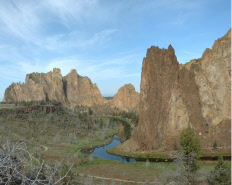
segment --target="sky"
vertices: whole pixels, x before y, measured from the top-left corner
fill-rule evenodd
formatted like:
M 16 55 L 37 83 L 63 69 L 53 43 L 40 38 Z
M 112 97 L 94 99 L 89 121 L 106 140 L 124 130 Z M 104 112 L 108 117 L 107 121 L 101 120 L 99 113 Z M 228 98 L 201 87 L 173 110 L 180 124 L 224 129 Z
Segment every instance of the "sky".
M 34 72 L 41 72 L 45 73 L 51 71 L 54 67 L 60 68 L 63 76 L 67 75 L 71 69 L 76 69 L 78 74 L 82 76 L 88 76 L 94 84 L 96 83 L 103 96 L 112 96 L 117 93 L 118 89 L 125 84 L 132 83 L 138 93 L 140 89 L 140 85 L 142 65 L 142 61 L 146 54 L 147 49 L 153 46 L 158 46 L 161 48 L 168 48 L 169 44 L 174 47 L 178 62 L 182 64 L 196 58 L 200 58 L 206 48 L 211 48 L 215 40 L 225 35 L 231 26 L 231 0 L 225 0 L 116 0 L 39 0 L 35 1 L 27 0 L 0 0 L 0 101 L 3 99 L 5 90 L 11 83 L 21 82 L 25 81 L 26 74 Z

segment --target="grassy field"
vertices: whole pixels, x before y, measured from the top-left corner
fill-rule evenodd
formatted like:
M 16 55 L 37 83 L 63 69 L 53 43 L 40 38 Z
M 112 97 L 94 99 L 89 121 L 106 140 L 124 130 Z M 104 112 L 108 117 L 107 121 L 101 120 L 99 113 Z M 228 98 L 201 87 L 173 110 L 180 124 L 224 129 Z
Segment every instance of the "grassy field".
M 75 166 L 72 171 L 77 174 L 85 174 L 85 179 L 89 177 L 95 176 L 99 178 L 93 178 L 100 184 L 104 181 L 100 177 L 107 178 L 106 182 L 111 183 L 112 180 L 108 179 L 118 179 L 117 184 L 135 184 L 135 182 L 163 182 L 167 175 L 172 171 L 176 169 L 176 163 L 162 162 L 152 163 L 148 166 L 143 162 L 126 163 L 118 161 L 105 160 L 101 159 L 94 158 L 94 161 L 81 165 Z M 205 178 L 205 174 L 209 174 L 214 168 L 216 162 L 200 162 L 199 178 Z M 124 182 L 123 180 L 130 181 L 134 182 Z M 123 181 L 118 181 L 121 179 Z
M 152 158 L 156 158 L 165 159 L 170 157 L 166 154 L 168 153 L 159 153 L 143 152 L 132 152 L 127 149 L 122 143 L 121 145 L 119 145 L 115 147 L 108 149 L 107 148 L 107 152 L 114 155 L 118 155 L 123 156 L 135 158 L 143 158 L 147 159 Z
M 111 141 L 111 136 L 118 132 L 118 128 L 116 122 L 110 122 L 110 119 L 105 117 L 100 117 L 84 113 L 78 114 L 68 113 L 64 111 L 59 110 L 52 113 L 46 114 L 42 112 L 35 113 L 19 114 L 9 114 L 6 112 L 1 112 L 0 123 L 0 135 L 2 139 L 4 138 L 9 139 L 13 142 L 27 141 L 28 146 L 28 150 L 32 153 L 36 153 L 40 158 L 49 159 L 49 163 L 53 159 L 66 159 L 71 158 L 75 155 L 79 155 L 84 156 L 84 155 L 80 153 L 80 149 L 96 146 L 102 145 Z M 48 150 L 44 151 L 44 146 L 46 146 Z
M 102 145 L 111 141 L 111 136 L 118 132 L 118 124 L 108 117 L 90 115 L 87 113 L 67 113 L 69 112 L 59 110 L 53 113 L 45 114 L 42 112 L 23 114 L 8 114 L 5 112 L 1 112 L 0 123 L 0 133 L 1 139 L 8 138 L 13 142 L 17 142 L 26 141 L 28 149 L 35 159 L 35 164 L 44 160 L 47 165 L 52 166 L 54 165 L 55 161 L 62 161 L 63 164 L 69 167 L 73 165 L 71 170 L 74 178 L 82 184 L 87 182 L 90 184 L 113 184 L 135 184 L 135 182 L 142 184 L 145 182 L 162 182 L 165 177 L 170 171 L 174 171 L 176 167 L 175 163 L 163 162 L 149 163 L 143 162 L 125 163 L 123 162 L 100 159 L 86 155 L 81 152 L 81 149 Z M 206 174 L 213 170 L 216 162 L 200 162 L 200 169 L 205 172 L 200 174 Z M 137 156 L 146 158 L 155 157 L 167 157 L 159 154 L 144 153 Z M 127 156 L 133 156 L 129 152 Z M 109 150 L 114 152 L 114 148 Z

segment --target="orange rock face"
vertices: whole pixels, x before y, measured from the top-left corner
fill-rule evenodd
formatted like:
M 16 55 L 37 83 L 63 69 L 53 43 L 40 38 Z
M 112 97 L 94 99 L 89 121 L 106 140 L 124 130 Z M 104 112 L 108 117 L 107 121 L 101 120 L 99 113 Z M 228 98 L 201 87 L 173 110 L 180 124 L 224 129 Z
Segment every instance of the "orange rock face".
M 111 106 L 116 107 L 123 110 L 128 111 L 133 111 L 138 112 L 139 106 L 140 96 L 138 92 L 136 92 L 134 86 L 131 84 L 126 84 L 118 90 L 117 94 L 115 95 L 111 101 Z
M 7 102 L 24 101 L 32 101 L 51 100 L 55 100 L 62 103 L 64 107 L 65 106 L 69 108 L 73 108 L 78 105 L 89 106 L 96 104 L 101 104 L 105 102 L 105 101 L 100 92 L 96 84 L 92 84 L 91 80 L 87 77 L 82 77 L 77 74 L 76 70 L 72 70 L 69 74 L 64 77 L 63 78 L 59 69 L 54 68 L 52 72 L 44 73 L 32 73 L 27 75 L 26 78 L 25 83 L 21 84 L 22 83 L 14 83 L 7 88 L 5 92 L 3 101 Z
M 193 60 L 184 65 L 179 65 L 174 50 L 171 45 L 166 49 L 161 49 L 153 46 L 147 50 L 147 54 L 143 61 L 140 91 L 139 123 L 136 134 L 127 143 L 128 146 L 135 150 L 139 149 L 144 150 L 156 150 L 165 145 L 169 136 L 179 132 L 189 124 L 193 126 L 203 140 L 212 137 L 212 128 L 221 124 L 226 124 L 230 123 L 231 117 L 231 109 L 230 107 L 231 101 L 231 30 L 225 36 L 215 41 L 212 49 L 206 49 L 201 59 Z M 230 136 L 230 130 L 222 134 Z M 230 138 L 224 144 L 230 146 Z M 208 146 L 207 142 L 203 142 L 203 146 Z

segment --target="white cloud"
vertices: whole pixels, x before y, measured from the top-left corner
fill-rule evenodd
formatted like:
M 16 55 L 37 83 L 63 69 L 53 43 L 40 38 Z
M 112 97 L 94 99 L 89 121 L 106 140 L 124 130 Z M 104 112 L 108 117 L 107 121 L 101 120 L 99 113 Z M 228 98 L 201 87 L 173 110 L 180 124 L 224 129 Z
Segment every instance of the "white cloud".
M 9 1 L 5 1 L 3 2 L 5 3 L 1 4 L 0 13 L 0 18 L 1 26 L 0 24 L 1 30 L 5 30 L 5 33 L 9 33 L 14 36 L 22 39 L 25 41 L 33 40 L 36 35 L 37 37 L 41 27 L 41 21 L 36 13 L 37 11 L 38 13 L 38 8 L 39 7 L 34 4 L 29 2 L 25 3 L 25 1 L 13 1 L 15 2 Z
M 120 58 L 99 60 L 95 59 L 90 60 L 86 59 L 78 59 L 74 57 L 66 58 L 61 58 L 53 59 L 44 63 L 37 60 L 28 62 L 29 61 L 20 61 L 14 64 L 7 64 L 0 67 L 0 71 L 6 78 L 10 77 L 15 80 L 21 76 L 25 79 L 25 75 L 34 72 L 41 72 L 45 73 L 53 70 L 53 68 L 60 68 L 63 76 L 67 75 L 72 69 L 76 69 L 79 74 L 83 76 L 88 76 L 91 80 L 95 81 L 100 80 L 106 80 L 120 78 L 125 78 L 135 76 L 139 76 L 141 73 L 128 73 L 127 64 L 134 62 L 135 55 L 130 55 L 128 56 L 123 56 Z M 14 75 L 16 76 L 12 75 L 12 71 Z
M 86 40 L 84 44 L 83 42 L 81 47 L 84 47 L 97 44 L 100 45 L 104 44 L 105 41 L 109 40 L 109 36 L 113 33 L 117 32 L 119 30 L 115 29 L 106 29 L 108 30 L 104 30 L 100 32 L 94 34 L 92 38 L 91 36 L 91 38 Z M 80 42 L 79 44 L 81 44 Z
M 87 0 L 83 1 L 79 0 L 67 0 L 63 1 L 55 0 L 44 0 L 43 2 L 43 6 L 61 19 L 64 24 L 69 27 L 70 19 L 73 20 L 80 22 L 78 23 L 83 22 L 84 17 L 88 17 L 96 11 L 96 7 L 98 3 L 98 1 L 96 0 Z
M 82 49 L 86 48 L 99 46 L 109 41 L 112 34 L 118 31 L 117 29 L 106 29 L 99 32 L 93 34 L 93 35 L 88 38 L 87 37 L 82 35 L 82 33 L 75 31 L 65 34 L 59 34 L 47 37 L 45 39 L 36 41 L 36 45 L 45 48 L 49 50 L 56 50 L 74 48 L 82 48 Z
M 184 53 L 191 55 L 200 56 L 200 54 L 199 53 L 195 53 L 191 52 L 185 50 Z
M 79 64 L 79 62 L 78 60 L 68 59 L 54 59 L 51 61 L 46 62 L 48 63 L 42 64 L 43 63 L 36 61 L 38 62 L 20 62 L 16 64 L 14 68 L 21 72 L 25 74 L 28 74 L 34 72 L 41 72 L 45 73 L 53 70 L 53 68 L 60 68 L 61 70 L 62 75 L 64 76 L 70 72 L 71 70 L 72 69 L 77 68 Z
M 80 64 L 80 61 L 72 59 L 56 59 L 54 60 L 50 63 L 48 64 L 47 69 L 51 71 L 52 71 L 53 68 L 60 68 L 61 70 L 62 76 L 64 76 L 68 74 L 71 70 L 72 69 L 77 69 Z
M 137 54 L 129 54 L 129 55 L 118 57 L 120 58 L 113 58 L 106 60 L 107 61 L 100 64 L 101 65 L 110 65 L 114 64 L 119 65 L 134 63 L 135 62 L 134 60 L 140 56 Z
M 52 0 L 45 0 L 43 1 L 5 1 L 0 8 L 0 31 L 5 35 L 9 35 L 22 40 L 25 43 L 34 44 L 39 47 L 54 50 L 58 48 L 82 47 L 86 47 L 97 44 L 101 45 L 102 44 L 109 40 L 112 34 L 118 31 L 118 29 L 104 28 L 100 31 L 95 32 L 90 30 L 87 33 L 86 30 L 78 31 L 81 23 L 85 23 L 86 19 L 91 22 L 96 22 L 95 20 L 97 16 L 96 14 L 103 14 L 105 13 L 100 13 L 102 9 L 99 5 L 98 1 L 94 0 L 79 1 L 73 0 L 62 1 Z M 68 27 L 63 33 L 56 34 L 55 30 L 52 26 L 53 22 L 57 25 L 64 25 Z M 47 31 L 47 28 L 52 29 L 54 29 L 52 34 Z M 101 18 L 96 21 L 101 22 Z M 88 33 L 92 33 L 92 36 Z
M 182 54 L 182 56 L 177 58 L 179 62 L 179 63 L 183 64 L 190 61 L 190 60 L 197 59 L 201 57 L 201 54 L 188 51 L 184 50 Z

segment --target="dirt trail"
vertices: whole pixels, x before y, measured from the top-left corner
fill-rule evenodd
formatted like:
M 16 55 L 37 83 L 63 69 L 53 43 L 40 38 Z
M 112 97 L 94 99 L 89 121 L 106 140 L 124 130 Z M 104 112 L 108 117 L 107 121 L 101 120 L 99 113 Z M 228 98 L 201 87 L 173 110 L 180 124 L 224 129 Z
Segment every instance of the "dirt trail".
M 112 180 L 120 182 L 124 182 L 141 184 L 147 183 L 145 182 L 133 181 L 122 179 L 114 179 L 105 177 L 97 176 L 82 174 L 73 173 L 75 174 L 73 175 L 78 175 L 83 177 L 87 176 L 86 177 L 96 178 L 97 179 L 108 180 Z M 44 149 L 43 152 L 47 151 L 48 149 L 49 148 L 43 145 L 39 145 L 45 148 Z M 157 184 L 157 183 L 161 184 L 161 182 L 148 182 L 151 184 Z M 36 158 L 32 156 L 32 158 L 36 160 L 38 162 L 40 161 Z M 46 163 L 45 166 L 46 168 L 50 168 L 50 165 L 49 167 Z
M 90 175 L 80 174 L 74 174 L 76 175 L 89 177 L 94 178 L 105 180 L 112 180 L 121 182 L 125 182 L 137 184 L 143 184 L 147 182 L 133 181 L 122 179 L 116 179 L 104 177 Z M 160 184 L 163 182 L 154 181 L 156 182 L 149 182 L 149 184 Z
M 39 159 L 33 156 L 34 154 L 33 152 L 32 155 L 31 155 L 33 159 L 37 161 L 39 164 Z M 49 148 L 43 145 L 39 145 L 42 146 L 44 148 L 43 152 L 47 151 L 48 149 Z M 50 168 L 50 166 L 46 164 L 43 165 L 47 168 Z
M 44 147 L 44 151 L 43 152 L 47 151 L 48 149 L 49 148 L 43 145 L 39 145 L 43 147 Z

